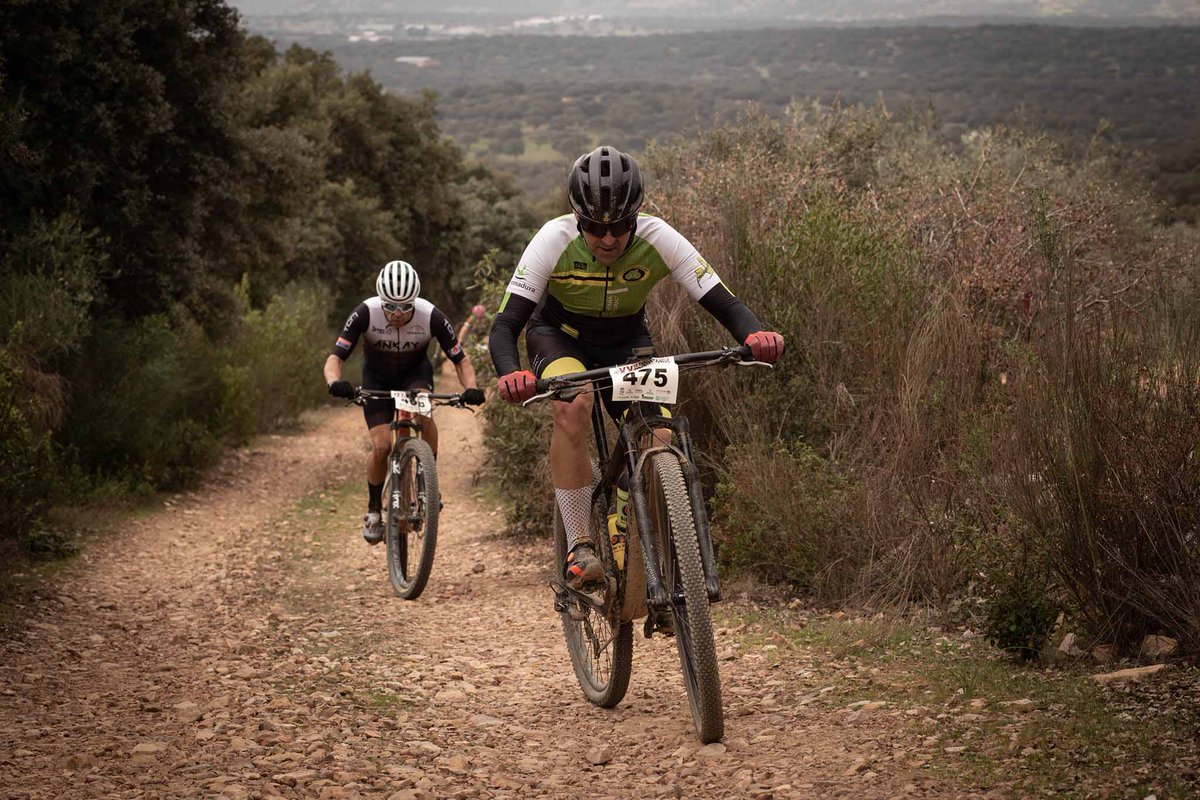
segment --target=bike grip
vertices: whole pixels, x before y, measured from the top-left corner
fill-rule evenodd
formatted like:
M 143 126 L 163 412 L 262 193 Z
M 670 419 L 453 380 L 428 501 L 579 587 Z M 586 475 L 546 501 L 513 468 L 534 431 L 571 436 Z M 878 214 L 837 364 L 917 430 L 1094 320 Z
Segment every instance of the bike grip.
M 738 350 L 741 361 L 750 361 L 754 360 L 753 357 L 752 348 L 748 345 L 742 345 Z
M 535 394 L 541 394 L 550 390 L 551 386 L 549 379 L 539 379 L 541 378 L 535 380 Z

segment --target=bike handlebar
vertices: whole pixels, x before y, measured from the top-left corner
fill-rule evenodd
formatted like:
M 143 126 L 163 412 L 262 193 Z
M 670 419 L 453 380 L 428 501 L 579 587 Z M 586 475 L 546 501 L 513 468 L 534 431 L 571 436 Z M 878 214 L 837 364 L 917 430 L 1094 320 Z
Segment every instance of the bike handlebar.
M 450 406 L 471 410 L 463 401 L 461 393 L 445 394 L 438 394 L 421 391 L 407 392 L 413 396 L 422 394 L 429 397 L 433 405 L 444 406 Z M 360 386 L 355 388 L 355 394 L 351 401 L 357 405 L 364 405 L 368 399 L 392 399 L 392 390 L 368 389 Z
M 610 366 L 585 371 L 566 374 L 535 380 L 535 395 L 524 402 L 527 404 L 552 397 L 562 390 L 576 387 L 586 383 L 594 383 L 602 385 L 604 381 L 610 379 Z M 684 354 L 673 356 L 676 365 L 714 365 L 736 363 L 748 366 L 752 365 L 773 366 L 767 363 L 753 360 L 751 348 L 747 345 L 736 347 L 725 347 L 719 350 Z

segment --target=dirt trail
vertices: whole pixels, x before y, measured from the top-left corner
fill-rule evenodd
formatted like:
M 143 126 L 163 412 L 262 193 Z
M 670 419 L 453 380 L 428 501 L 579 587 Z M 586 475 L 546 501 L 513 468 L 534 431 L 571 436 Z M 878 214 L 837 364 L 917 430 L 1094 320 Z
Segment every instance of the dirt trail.
M 148 797 L 440 798 L 445 797 L 819 797 L 970 796 L 923 774 L 905 758 L 906 736 L 899 712 L 818 708 L 823 676 L 801 651 L 777 663 L 724 627 L 718 638 L 727 718 L 725 742 L 702 748 L 693 734 L 672 641 L 637 637 L 630 694 L 618 709 L 604 712 L 585 703 L 574 681 L 547 584 L 550 546 L 520 547 L 494 537 L 501 518 L 471 479 L 482 452 L 478 421 L 465 412 L 441 410 L 442 458 L 438 467 L 446 503 L 433 577 L 422 599 L 408 603 L 390 595 L 382 548 L 369 548 L 359 535 L 361 461 L 366 438 L 357 409 L 339 408 L 312 414 L 297 434 L 263 438 L 216 470 L 203 488 L 125 526 L 40 591 L 22 610 L 17 633 L 0 642 L 0 798 Z M 353 478 L 353 495 L 335 490 Z M 292 511 L 306 494 L 316 502 Z M 320 536 L 333 522 L 337 536 Z

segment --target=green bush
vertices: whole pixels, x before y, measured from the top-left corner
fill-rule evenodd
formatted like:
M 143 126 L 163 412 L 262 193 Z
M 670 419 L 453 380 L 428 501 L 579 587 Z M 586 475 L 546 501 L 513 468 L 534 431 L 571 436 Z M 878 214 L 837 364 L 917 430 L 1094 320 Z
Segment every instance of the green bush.
M 72 388 L 71 416 L 63 440 L 86 475 L 136 488 L 172 488 L 188 484 L 202 468 L 213 463 L 226 445 L 284 424 L 324 398 L 318 374 L 328 336 L 328 299 L 314 288 L 289 287 L 261 310 L 249 307 L 242 292 L 239 315 L 225 327 L 219 340 L 211 336 L 181 308 L 129 324 L 110 322 L 98 324 L 80 367 L 69 375 Z
M 32 403 L 19 370 L 5 349 L 0 348 L 0 537 L 29 540 L 46 508 L 53 480 L 53 462 L 48 434 L 31 425 L 28 409 Z
M 234 409 L 252 409 L 254 424 L 248 428 L 232 429 L 227 432 L 242 435 L 274 429 L 296 418 L 300 412 L 321 402 L 326 395 L 320 376 L 320 367 L 331 341 L 331 330 L 326 322 L 332 312 L 330 295 L 318 287 L 294 285 L 286 287 L 259 310 L 244 304 L 233 337 L 221 343 L 230 360 L 226 375 L 227 402 Z
M 100 274 L 105 262 L 99 251 L 99 236 L 84 231 L 73 215 L 65 214 L 49 221 L 35 214 L 25 235 L 11 243 L 0 264 L 5 277 L 0 283 L 0 341 L 22 351 L 30 359 L 47 367 L 78 348 L 90 330 L 91 306 L 97 295 Z
M 758 441 L 728 447 L 724 454 L 723 474 L 714 499 L 715 542 L 722 564 L 738 569 L 751 570 L 770 580 L 788 583 L 823 594 L 824 589 L 844 584 L 843 572 L 859 569 L 866 554 L 856 551 L 859 540 L 846 533 L 862 526 L 853 516 L 859 506 L 853 501 L 857 487 L 811 446 L 797 441 L 779 449 L 767 442 Z
M 642 162 L 653 175 L 646 204 L 692 240 L 734 292 L 788 341 L 788 352 L 773 373 L 745 370 L 685 379 L 682 409 L 693 423 L 725 563 L 806 587 L 827 601 L 947 601 L 966 591 L 977 574 L 1042 574 L 1095 630 L 1130 645 L 1141 632 L 1166 631 L 1200 649 L 1200 466 L 1200 311 L 1200 233 L 1159 228 L 1145 187 L 1117 181 L 1103 152 L 1068 161 L 1043 137 L 1004 130 L 969 131 L 955 148 L 943 145 L 921 121 L 897 121 L 883 109 L 798 109 L 783 122 L 757 114 L 699 137 L 654 147 Z M 489 446 L 498 473 L 519 496 L 540 496 L 544 488 L 544 441 L 530 439 L 529 413 L 496 407 Z M 662 352 L 701 350 L 729 342 L 728 335 L 676 286 L 667 281 L 652 294 L 648 311 L 657 344 Z M 1003 587 L 1001 609 L 1028 651 L 1044 613 L 1024 588 Z
M 505 520 L 507 534 L 522 538 L 548 535 L 553 521 L 553 486 L 550 480 L 548 454 L 552 417 L 551 410 L 546 403 L 527 408 L 510 404 L 493 394 L 490 401 L 482 408 L 485 426 L 486 472 L 495 487 L 508 502 Z M 474 362 L 479 386 L 495 385 L 496 375 L 486 346 L 487 332 L 502 299 L 510 274 L 508 265 L 490 255 L 481 260 L 477 268 L 476 287 L 480 301 L 489 311 L 484 319 L 474 324 L 476 338 L 466 345 Z M 522 336 L 520 346 L 523 363 L 527 363 Z
M 1044 584 L 1025 577 L 1013 577 L 1004 582 L 985 602 L 986 636 L 996 646 L 1024 660 L 1032 660 L 1040 654 L 1047 639 L 1052 630 L 1058 612 L 1047 598 Z
M 202 468 L 213 462 L 220 450 L 220 440 L 226 421 L 220 417 L 223 389 L 220 378 L 221 353 L 204 332 L 181 308 L 172 314 L 147 317 L 132 325 L 113 322 L 97 324 L 80 369 L 69 376 L 72 388 L 71 409 L 65 440 L 83 471 L 102 481 L 118 481 L 136 489 L 173 488 L 184 485 Z

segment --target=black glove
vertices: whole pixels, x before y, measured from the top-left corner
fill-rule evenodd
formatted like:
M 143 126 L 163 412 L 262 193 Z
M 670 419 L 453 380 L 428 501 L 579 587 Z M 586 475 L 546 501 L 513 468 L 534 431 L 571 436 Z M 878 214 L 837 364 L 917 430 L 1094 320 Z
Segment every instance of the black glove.
M 485 401 L 485 396 L 482 390 L 475 388 L 470 388 L 465 390 L 461 393 L 462 403 L 469 405 L 482 405 Z
M 328 383 L 328 391 L 331 396 L 347 399 L 353 399 L 355 392 L 351 383 L 344 380 L 339 380 Z

